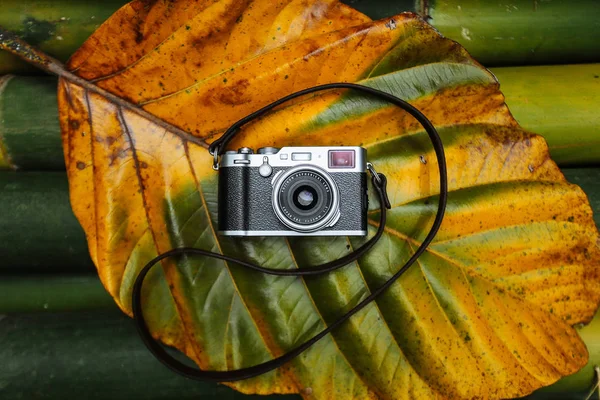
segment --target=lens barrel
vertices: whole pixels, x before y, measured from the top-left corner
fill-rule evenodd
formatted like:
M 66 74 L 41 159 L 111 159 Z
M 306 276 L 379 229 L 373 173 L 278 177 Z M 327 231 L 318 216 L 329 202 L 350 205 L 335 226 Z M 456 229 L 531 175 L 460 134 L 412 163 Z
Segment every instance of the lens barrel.
M 284 172 L 281 176 L 276 178 L 273 194 L 273 206 L 276 216 L 288 227 L 299 232 L 312 232 L 326 227 L 339 212 L 339 194 L 336 184 L 328 173 L 316 167 L 308 165 L 300 165 Z

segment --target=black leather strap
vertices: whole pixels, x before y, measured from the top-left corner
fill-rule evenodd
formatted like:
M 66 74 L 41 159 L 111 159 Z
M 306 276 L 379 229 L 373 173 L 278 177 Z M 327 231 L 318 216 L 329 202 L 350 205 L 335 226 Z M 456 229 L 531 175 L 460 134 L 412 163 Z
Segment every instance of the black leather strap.
M 336 270 L 357 260 L 373 247 L 383 234 L 386 222 L 386 212 L 390 207 L 386 189 L 387 181 L 385 175 L 377 173 L 371 166 L 372 182 L 380 201 L 380 215 L 379 224 L 376 234 L 358 249 L 339 259 L 306 269 L 283 270 L 267 268 L 225 255 L 195 248 L 177 248 L 161 254 L 148 262 L 140 272 L 134 284 L 132 299 L 132 308 L 138 332 L 148 349 L 165 365 L 174 371 L 191 379 L 224 382 L 236 381 L 255 377 L 277 368 L 290 361 L 366 306 L 396 281 L 417 259 L 426 249 L 436 235 L 443 219 L 448 196 L 446 162 L 442 142 L 434 126 L 421 112 L 403 100 L 384 92 L 369 87 L 347 83 L 337 83 L 318 86 L 300 91 L 285 97 L 255 112 L 235 123 L 216 141 L 208 149 L 216 158 L 224 152 L 227 144 L 243 125 L 254 119 L 259 117 L 281 104 L 294 98 L 318 91 L 338 88 L 353 89 L 388 101 L 407 111 L 421 123 L 432 141 L 438 162 L 440 177 L 440 191 L 437 214 L 429 233 L 412 256 L 392 277 L 357 305 L 321 332 L 309 340 L 279 357 L 261 364 L 236 370 L 224 371 L 206 371 L 191 367 L 172 357 L 151 335 L 145 321 L 142 308 L 142 287 L 144 279 L 151 268 L 165 258 L 189 254 L 211 257 L 227 261 L 265 274 L 296 277 L 323 274 Z

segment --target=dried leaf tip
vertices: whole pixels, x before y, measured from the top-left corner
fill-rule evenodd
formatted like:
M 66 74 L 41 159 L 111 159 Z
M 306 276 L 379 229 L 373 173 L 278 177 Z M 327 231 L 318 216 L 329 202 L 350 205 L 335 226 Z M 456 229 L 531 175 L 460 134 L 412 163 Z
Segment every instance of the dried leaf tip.
M 48 64 L 49 60 L 37 53 L 33 48 L 23 41 L 15 34 L 7 30 L 0 26 L 0 49 L 8 51 L 31 63 L 38 64 Z

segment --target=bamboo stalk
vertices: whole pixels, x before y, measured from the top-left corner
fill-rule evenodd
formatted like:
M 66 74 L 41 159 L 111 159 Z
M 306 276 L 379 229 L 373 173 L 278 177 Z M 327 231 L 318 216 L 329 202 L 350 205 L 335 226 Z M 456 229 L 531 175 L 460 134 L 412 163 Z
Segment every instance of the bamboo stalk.
M 190 381 L 175 374 L 154 359 L 141 342 L 131 319 L 117 311 L 19 314 L 0 316 L 0 359 L 11 361 L 7 363 L 0 363 L 0 377 L 10 377 L 0 389 L 1 398 L 81 399 L 82 381 L 85 386 L 85 399 L 90 400 L 128 400 L 134 398 L 141 398 L 149 400 L 175 399 L 287 399 L 291 400 L 300 398 L 296 396 L 247 397 L 226 387 L 211 383 Z M 590 357 L 588 364 L 580 371 L 528 396 L 527 400 L 564 399 L 585 399 L 595 380 L 593 367 L 600 364 L 600 314 L 589 325 L 579 329 L 579 333 L 589 349 Z
M 86 242 L 83 232 L 70 207 L 67 180 L 64 172 L 24 173 L 5 172 L 0 174 L 0 207 L 2 214 L 0 221 L 0 247 L 2 256 L 0 260 L 0 271 L 4 272 L 11 271 L 20 273 L 26 271 L 93 271 L 93 265 L 88 254 Z
M 552 157 L 562 166 L 575 165 L 600 164 L 600 64 L 579 65 L 536 67 L 518 67 L 496 68 L 492 70 L 499 80 L 509 108 L 519 123 L 528 130 L 543 135 L 550 146 Z
M 57 88 L 57 82 L 55 78 L 17 77 L 10 75 L 0 78 L 0 153 L 0 160 L 5 160 L 0 166 L 15 169 L 44 170 L 65 170 L 58 119 L 57 100 L 56 96 Z
M 596 0 L 513 0 L 509 2 L 502 0 L 421 0 L 422 4 L 429 4 L 420 11 L 429 17 L 429 22 L 433 25 L 444 35 L 459 42 L 479 61 L 487 66 L 561 64 L 596 62 L 600 60 L 600 23 L 600 3 Z
M 495 68 L 491 70 L 499 79 L 508 104 L 515 117 L 524 128 L 544 136 L 548 142 L 553 159 L 561 166 L 582 166 L 600 163 L 600 101 L 600 64 Z M 0 168 L 17 168 L 29 170 L 64 170 L 64 162 L 60 138 L 60 130 L 57 119 L 56 82 L 55 78 L 7 77 L 0 80 L 0 151 L 4 152 L 4 165 L 0 155 Z
M 406 11 L 415 11 L 424 17 L 444 35 L 459 42 L 479 61 L 488 66 L 557 64 L 595 62 L 600 61 L 600 23 L 600 3 L 596 0 L 515 0 L 508 2 L 501 0 L 393 0 L 343 0 L 349 5 L 375 19 L 391 16 Z M 49 1 L 27 0 L 3 0 L 0 16 L 0 26 L 14 32 L 61 61 L 65 61 L 103 21 L 128 1 L 124 0 L 92 0 L 84 1 L 57 0 Z M 17 73 L 41 73 L 8 54 L 0 52 L 0 74 Z
M 18 34 L 28 42 L 64 61 L 68 59 L 94 31 L 103 22 L 127 1 L 123 0 L 94 0 L 82 1 L 60 0 L 45 1 L 33 0 L 2 0 L 0 16 L 0 26 Z M 0 52 L 0 74 L 6 74 L 14 72 L 40 74 L 40 71 L 5 52 Z
M 596 62 L 600 61 L 600 23 L 600 3 L 596 0 L 513 0 L 509 2 L 502 0 L 415 0 L 413 8 L 404 2 L 380 0 L 349 0 L 347 3 L 375 19 L 387 17 L 403 11 L 415 10 L 444 35 L 458 42 L 468 50 L 475 59 L 487 66 L 563 64 Z
M 246 396 L 224 386 L 211 383 L 194 381 L 181 377 L 166 368 L 151 355 L 141 342 L 131 319 L 118 312 L 56 313 L 0 316 L 0 360 L 4 360 L 0 365 L 0 397 L 4 399 L 16 399 L 107 400 L 129 400 L 134 399 L 157 400 L 175 399 L 182 400 L 212 399 L 219 400 L 298 399 L 298 396 Z
M 77 275 L 64 275 L 46 274 L 44 275 L 33 275 L 3 276 L 0 280 L 0 313 L 13 313 L 36 312 L 40 311 L 51 312 L 89 310 L 104 310 L 117 309 L 115 302 L 106 291 L 95 274 Z

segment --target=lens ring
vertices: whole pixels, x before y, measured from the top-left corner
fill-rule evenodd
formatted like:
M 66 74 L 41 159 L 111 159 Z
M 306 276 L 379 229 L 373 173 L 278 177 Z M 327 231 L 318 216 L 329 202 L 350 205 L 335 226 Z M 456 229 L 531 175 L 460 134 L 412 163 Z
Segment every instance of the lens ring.
M 337 186 L 329 174 L 320 168 L 309 165 L 300 165 L 284 172 L 275 178 L 272 198 L 274 212 L 283 224 L 296 231 L 307 233 L 316 231 L 326 226 L 339 213 L 339 194 Z M 307 195 L 304 199 L 304 205 L 297 198 L 301 193 Z M 308 194 L 312 195 L 312 201 L 310 201 Z
M 327 216 L 328 211 L 331 209 L 333 198 L 330 185 L 321 175 L 311 171 L 302 170 L 288 176 L 282 183 L 279 192 L 279 204 L 282 212 L 287 219 L 303 226 L 315 224 Z M 298 200 L 298 195 L 303 192 L 311 193 L 312 201 L 306 206 L 302 205 Z

